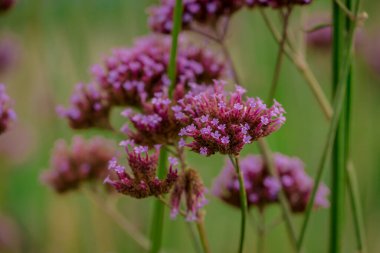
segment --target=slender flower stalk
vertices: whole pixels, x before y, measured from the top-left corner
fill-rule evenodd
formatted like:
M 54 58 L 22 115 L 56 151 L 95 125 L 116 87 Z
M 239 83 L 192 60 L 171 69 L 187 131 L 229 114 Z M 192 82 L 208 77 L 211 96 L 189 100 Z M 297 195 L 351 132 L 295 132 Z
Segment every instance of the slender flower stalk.
M 325 167 L 327 162 L 327 158 L 331 153 L 336 134 L 336 130 L 338 125 L 341 113 L 346 92 L 347 85 L 345 83 L 347 79 L 347 74 L 351 66 L 352 50 L 353 41 L 354 33 L 356 25 L 356 21 L 354 21 L 349 31 L 346 39 L 347 43 L 345 49 L 342 67 L 340 71 L 339 79 L 333 103 L 334 114 L 331 122 L 327 138 L 315 179 L 315 183 L 313 191 L 311 195 L 299 238 L 298 240 L 297 247 L 298 251 L 301 252 L 309 220 L 310 220 L 311 211 L 318 187 Z M 361 1 L 357 1 L 354 10 L 355 15 L 357 15 Z
M 242 173 L 240 169 L 238 156 L 234 156 L 230 155 L 229 157 L 231 161 L 231 162 L 235 168 L 238 177 L 239 183 L 240 198 L 241 204 L 241 208 L 240 206 L 241 212 L 241 222 L 240 241 L 239 246 L 238 253 L 242 253 L 244 249 L 245 231 L 246 223 L 246 219 L 248 210 L 247 197 L 245 189 L 244 180 Z
M 331 202 L 330 231 L 329 252 L 334 253 L 342 252 L 342 240 L 344 216 L 345 196 L 345 185 L 344 187 L 345 167 L 346 159 L 344 150 L 346 143 L 344 132 L 345 132 L 345 107 L 343 107 L 339 120 L 336 132 L 335 140 L 333 145 L 332 164 Z M 345 43 L 345 37 L 344 14 L 339 5 L 334 1 L 332 5 L 333 27 L 333 39 L 332 62 L 332 74 L 333 94 L 335 95 L 339 81 L 339 77 L 342 67 L 342 59 Z M 346 94 L 348 94 L 349 78 L 347 76 L 346 87 L 347 91 Z M 351 70 L 351 66 L 347 74 L 349 77 Z M 347 98 L 345 98 L 343 103 L 348 103 Z
M 178 36 L 181 29 L 182 19 L 182 0 L 176 0 L 175 8 L 173 16 L 172 46 L 170 56 L 170 60 L 168 68 L 168 75 L 170 80 L 169 93 L 169 98 L 171 98 L 174 89 L 176 84 L 175 82 L 176 76 L 176 60 L 177 54 Z M 155 204 L 154 217 L 153 215 L 152 231 L 151 235 L 152 245 L 150 252 L 153 253 L 158 253 L 160 250 L 162 242 L 163 221 L 164 217 L 164 205 L 157 201 Z M 158 168 L 159 177 L 161 174 L 165 174 L 166 163 L 168 155 L 166 150 L 162 148 L 160 155 L 159 170 Z
M 155 200 L 153 212 L 151 236 L 151 245 L 150 252 L 152 253 L 156 253 L 160 252 L 162 244 L 163 230 L 165 210 L 164 206 L 160 201 L 156 200 Z M 166 148 L 162 148 L 160 152 L 158 168 L 158 176 L 161 177 L 165 174 L 165 169 L 167 165 L 167 160 L 168 156 Z
M 103 203 L 105 202 L 96 192 L 90 191 L 85 191 L 87 196 L 96 206 L 114 220 L 116 224 L 120 225 L 120 228 L 124 230 L 126 234 L 138 244 L 143 250 L 147 251 L 150 247 L 150 243 L 148 239 L 139 231 L 137 229 L 132 223 L 121 214 L 117 211 L 115 206 L 110 205 L 110 203 Z
M 288 39 L 286 45 L 284 49 L 284 53 L 293 63 L 306 81 L 318 102 L 325 116 L 329 120 L 331 120 L 333 112 L 331 105 L 319 83 L 307 62 L 305 60 L 303 55 L 295 51 L 294 47 Z M 272 22 L 267 15 L 264 10 L 259 9 L 265 23 L 275 40 L 279 43 L 281 42 L 281 36 L 277 30 Z
M 289 208 L 287 205 L 285 197 L 283 193 L 281 193 L 280 196 L 280 202 L 288 230 L 289 236 L 293 245 L 296 249 L 297 239 L 293 223 L 292 222 L 290 213 Z M 223 42 L 223 36 L 222 39 L 218 38 L 215 39 L 214 40 L 212 36 L 211 39 L 220 45 L 224 54 L 226 59 L 229 59 L 229 62 L 233 71 L 233 77 L 235 82 L 238 83 L 238 76 L 236 72 L 235 70 L 234 72 L 234 66 L 227 48 Z M 259 142 L 263 144 L 260 146 L 266 146 L 269 151 L 269 147 L 263 139 L 260 139 Z M 269 164 L 271 163 L 270 154 L 269 157 L 267 152 L 266 158 L 266 162 Z M 224 30 L 224 36 L 227 32 L 227 30 Z M 272 166 L 272 171 L 274 171 L 273 167 Z M 285 52 L 287 54 L 288 54 L 286 50 Z M 231 163 L 234 164 L 234 162 Z
M 268 101 L 272 101 L 274 99 L 277 88 L 281 70 L 282 63 L 283 61 L 284 50 L 287 40 L 288 42 L 287 35 L 287 31 L 289 23 L 289 19 L 292 11 L 292 7 L 290 6 L 281 11 L 280 9 L 283 18 L 282 23 L 283 21 L 283 28 L 281 40 L 279 44 L 279 49 L 276 62 L 274 74 L 270 91 Z
M 354 223 L 355 230 L 355 234 L 357 241 L 357 250 L 361 253 L 366 252 L 365 234 L 362 221 L 363 221 L 360 204 L 360 197 L 357 184 L 355 169 L 353 165 L 352 161 L 350 161 L 350 141 L 351 119 L 352 110 L 353 76 L 353 68 L 354 67 L 350 66 L 347 83 L 348 88 L 347 94 L 344 119 L 342 120 L 345 126 L 344 131 L 345 144 L 344 151 L 345 160 L 344 162 L 345 176 L 352 212 Z M 352 28 L 353 24 L 352 20 L 356 20 L 356 17 L 352 15 L 352 11 L 353 5 L 352 0 L 346 0 L 347 10 L 343 9 L 346 15 L 345 18 L 345 29 L 348 33 Z M 342 2 L 336 1 L 338 5 Z

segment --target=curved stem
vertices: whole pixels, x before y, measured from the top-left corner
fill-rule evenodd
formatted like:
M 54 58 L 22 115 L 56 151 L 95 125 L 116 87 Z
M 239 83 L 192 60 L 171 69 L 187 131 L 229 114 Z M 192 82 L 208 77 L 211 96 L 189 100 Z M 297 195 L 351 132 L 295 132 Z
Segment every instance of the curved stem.
M 304 78 L 313 93 L 319 104 L 325 116 L 329 120 L 331 120 L 333 113 L 332 107 L 323 90 L 317 80 L 314 74 L 311 70 L 310 67 L 301 54 L 297 53 L 292 44 L 287 39 L 286 46 L 284 49 L 284 53 L 288 58 L 293 63 Z M 279 43 L 281 42 L 281 38 L 278 32 L 273 24 L 269 18 L 264 11 L 259 8 L 262 16 L 265 23 L 272 35 L 275 40 Z
M 275 69 L 271 86 L 269 94 L 268 102 L 270 102 L 274 99 L 275 93 L 277 89 L 279 79 L 281 71 L 281 67 L 282 65 L 284 52 L 285 44 L 287 40 L 287 32 L 289 21 L 290 15 L 292 10 L 290 6 L 289 8 L 286 8 L 284 13 L 283 14 L 283 31 L 281 39 L 279 45 L 279 49 L 276 62 Z
M 205 253 L 211 253 L 211 252 L 210 248 L 209 243 L 205 229 L 204 221 L 203 217 L 198 221 L 197 220 L 196 224 L 200 239 L 204 252 Z
M 149 251 L 150 244 L 149 240 L 128 220 L 116 210 L 114 206 L 111 206 L 99 197 L 95 192 L 91 191 L 86 191 L 86 194 L 89 199 L 100 209 L 111 217 L 115 222 L 117 224 L 143 249 L 147 251 L 148 249 Z
M 265 226 L 265 219 L 264 212 L 261 210 L 259 210 L 260 218 L 260 224 L 261 224 L 258 229 L 257 233 L 258 233 L 257 252 L 258 253 L 263 253 L 265 250 L 265 235 L 266 231 Z
M 230 66 L 232 74 L 232 76 L 236 84 L 241 85 L 243 85 L 242 84 L 239 79 L 237 72 L 237 71 L 233 62 L 232 58 L 226 45 L 224 40 L 220 40 L 219 42 L 219 46 L 220 45 L 224 55 L 225 55 L 226 59 L 228 62 Z
M 231 161 L 235 168 L 235 170 L 237 174 L 239 182 L 240 197 L 241 207 L 241 228 L 239 246 L 238 253 L 242 253 L 244 249 L 245 232 L 246 222 L 246 217 L 248 209 L 247 199 L 243 175 L 239 165 L 239 159 L 237 156 L 233 157 L 230 154 L 229 159 L 230 157 Z
M 333 143 L 336 135 L 336 131 L 340 117 L 346 92 L 347 85 L 345 83 L 351 64 L 353 39 L 356 24 L 355 21 L 348 33 L 347 38 L 347 43 L 344 54 L 344 59 L 340 73 L 339 79 L 333 103 L 334 113 L 330 126 L 327 139 L 325 145 L 317 172 L 314 185 L 312 192 L 306 211 L 305 218 L 303 223 L 301 233 L 297 245 L 297 250 L 301 251 L 307 227 L 310 217 L 312 208 L 314 204 L 315 198 L 326 163 L 327 159 L 331 152 Z M 359 9 L 360 1 L 361 0 L 357 0 L 355 8 L 355 14 L 357 14 Z

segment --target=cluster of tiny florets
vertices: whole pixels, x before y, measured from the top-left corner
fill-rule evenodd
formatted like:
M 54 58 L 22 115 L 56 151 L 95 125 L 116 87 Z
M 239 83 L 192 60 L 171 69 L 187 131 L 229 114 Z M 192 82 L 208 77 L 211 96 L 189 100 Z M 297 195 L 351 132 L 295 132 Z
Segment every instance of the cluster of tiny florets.
M 109 119 L 110 109 L 110 105 L 106 96 L 104 93 L 102 93 L 98 86 L 94 84 L 90 84 L 86 85 L 82 84 L 78 84 L 74 92 L 71 97 L 71 106 L 68 108 L 58 107 L 57 111 L 60 116 L 66 118 L 73 129 L 84 129 L 93 127 L 106 128 L 110 127 Z
M 124 48 L 114 50 L 113 54 L 106 59 L 103 67 L 97 64 L 91 69 L 97 81 L 108 95 L 111 104 L 118 105 L 126 105 L 139 106 L 147 100 L 152 98 L 155 93 L 162 91 L 169 86 L 170 81 L 167 75 L 168 65 L 170 54 L 171 42 L 170 38 L 155 36 L 150 36 L 137 40 L 132 48 Z M 207 84 L 212 82 L 213 79 L 221 77 L 224 73 L 225 65 L 217 56 L 210 51 L 193 45 L 188 43 L 183 39 L 181 39 L 177 58 L 177 77 L 176 84 L 182 84 L 186 86 L 191 82 L 203 83 Z
M 116 155 L 116 150 L 113 144 L 108 140 L 98 137 L 87 140 L 80 137 L 73 137 L 71 146 L 63 140 L 58 140 L 56 143 L 52 153 L 51 164 L 51 169 L 42 174 L 42 180 L 53 188 L 59 193 L 63 193 L 68 191 L 77 189 L 82 183 L 93 180 L 103 181 L 107 173 L 107 168 L 109 160 Z
M 230 154 L 235 155 L 239 154 L 244 145 L 250 143 L 268 135 L 278 130 L 285 122 L 284 111 L 283 107 L 276 101 L 272 107 L 268 108 L 260 98 L 243 98 L 245 90 L 238 86 L 235 91 L 228 94 L 224 89 L 224 84 L 220 81 L 215 81 L 214 89 L 210 89 L 196 95 L 189 93 L 182 99 L 178 101 L 178 105 L 173 108 L 177 120 L 187 125 L 182 128 L 179 134 L 182 137 L 191 137 L 193 142 L 187 143 L 181 138 L 180 145 L 184 145 L 189 147 L 194 151 L 206 156 L 219 152 L 223 154 Z
M 122 132 L 126 134 L 129 138 L 134 140 L 135 142 L 141 145 L 147 145 L 151 147 L 156 144 L 169 145 L 177 145 L 179 138 L 178 134 L 182 125 L 175 118 L 172 108 L 173 107 L 172 102 L 167 96 L 160 92 L 155 94 L 154 98 L 143 106 L 142 112 L 138 113 L 134 112 L 130 109 L 127 109 L 122 112 L 123 116 L 128 118 L 135 129 L 130 129 L 129 125 L 127 124 L 122 127 Z
M 158 158 L 160 149 L 159 145 L 155 147 L 155 152 L 151 155 L 148 154 L 149 150 L 148 146 L 137 146 L 131 141 L 125 141 L 120 144 L 125 146 L 128 163 L 132 173 L 132 175 L 126 171 L 126 168 L 118 163 L 116 159 L 111 160 L 109 163 L 109 168 L 113 174 L 116 174 L 116 179 L 112 179 L 112 175 L 105 179 L 105 183 L 109 184 L 115 188 L 115 190 L 121 193 L 138 199 L 153 196 L 159 196 L 168 193 L 171 189 L 176 181 L 178 176 L 177 171 L 173 167 L 176 165 L 171 164 L 165 179 L 160 179 L 156 176 L 158 165 Z
M 207 202 L 205 197 L 206 189 L 199 175 L 195 170 L 191 169 L 185 169 L 180 175 L 172 191 L 170 200 L 171 206 L 171 217 L 174 218 L 178 215 L 180 208 L 181 203 L 181 199 L 184 198 L 186 206 L 186 219 L 189 221 L 194 221 L 200 218 L 198 210 L 202 208 Z
M 12 122 L 16 119 L 16 115 L 12 107 L 12 102 L 10 98 L 6 92 L 4 84 L 0 84 L 0 134 L 4 133 L 9 127 Z
M 257 207 L 263 210 L 267 205 L 278 202 L 279 193 L 282 187 L 288 200 L 289 206 L 294 213 L 304 212 L 308 204 L 314 183 L 312 179 L 305 173 L 304 164 L 298 158 L 285 156 L 280 154 L 273 154 L 274 162 L 276 170 L 280 180 L 270 174 L 262 156 L 248 156 L 239 163 L 243 174 L 248 203 L 249 207 Z M 229 204 L 240 208 L 239 183 L 235 170 L 232 164 L 228 161 L 226 166 L 214 183 L 213 190 L 213 194 Z M 329 190 L 325 185 L 321 184 L 317 192 L 314 204 L 314 208 L 330 206 L 327 197 Z
M 222 0 L 183 0 L 182 29 L 190 29 L 195 24 L 209 25 L 215 28 L 220 18 L 230 16 L 235 12 L 244 7 L 252 8 L 253 7 L 265 7 L 280 8 L 295 5 L 303 5 L 311 3 L 312 0 L 228 0 L 230 1 Z M 171 33 L 173 22 L 172 20 L 175 6 L 175 0 L 161 0 L 161 4 L 151 7 L 148 11 L 150 15 L 149 21 L 149 25 L 152 30 L 156 32 L 167 34 Z

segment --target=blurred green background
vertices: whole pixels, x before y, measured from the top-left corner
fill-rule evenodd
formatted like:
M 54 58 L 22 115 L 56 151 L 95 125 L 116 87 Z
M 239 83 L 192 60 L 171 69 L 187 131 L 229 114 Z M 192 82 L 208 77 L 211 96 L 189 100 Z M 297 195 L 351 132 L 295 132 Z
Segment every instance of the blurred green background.
M 74 134 L 92 135 L 102 133 L 93 131 L 73 132 L 64 121 L 56 116 L 55 109 L 56 104 L 67 104 L 74 85 L 79 81 L 90 81 L 89 66 L 98 62 L 115 47 L 131 45 L 134 38 L 148 33 L 146 8 L 157 1 L 140 0 L 19 0 L 14 9 L 0 17 L 0 37 L 11 37 L 18 51 L 15 66 L 6 73 L 1 74 L 0 81 L 6 83 L 8 91 L 14 100 L 19 123 L 10 132 L 0 137 L 0 215 L 8 226 L 0 227 L 0 233 L 6 233 L 17 247 L 15 252 L 140 252 L 140 248 L 124 234 L 122 230 L 79 191 L 60 196 L 40 183 L 39 174 L 49 166 L 50 151 L 56 139 L 61 138 L 69 139 Z M 369 252 L 380 252 L 379 230 L 380 220 L 380 160 L 379 109 L 380 74 L 368 68 L 360 53 L 355 62 L 355 79 L 351 151 L 359 179 L 369 248 Z M 307 165 L 308 174 L 314 175 L 321 155 L 328 125 L 308 87 L 293 65 L 286 59 L 282 72 L 277 98 L 287 110 L 287 123 L 280 131 L 269 138 L 272 149 L 289 155 L 298 155 Z M 257 11 L 244 10 L 234 15 L 228 37 L 228 45 L 244 86 L 248 87 L 250 95 L 267 97 L 278 47 L 272 39 Z M 212 251 L 218 253 L 233 252 L 237 249 L 240 219 L 240 212 L 211 197 L 207 206 L 206 229 L 210 238 Z M 172 221 L 167 213 L 165 223 L 164 246 L 167 252 L 194 252 L 184 221 L 180 219 Z M 306 242 L 308 252 L 325 252 L 328 244 L 328 210 L 319 210 L 313 214 Z M 138 201 L 121 196 L 120 210 L 148 236 L 153 200 Z M 199 170 L 208 187 L 224 165 L 224 158 L 220 156 L 205 158 L 190 154 L 190 165 Z M 330 95 L 330 53 L 308 50 L 308 58 L 326 93 Z M 266 240 L 267 252 L 289 252 L 289 242 L 282 224 L 269 233 Z M 298 9 L 292 20 L 294 29 L 299 29 L 302 21 L 315 12 L 329 11 L 329 1 L 315 1 L 311 6 Z M 380 9 L 379 1 L 365 1 L 364 8 L 370 17 L 364 29 L 366 34 L 380 32 L 379 19 L 376 15 Z M 354 252 L 355 240 L 348 202 L 345 224 L 344 252 Z M 256 242 L 255 229 L 248 225 L 247 252 L 253 252 Z M 278 216 L 280 212 L 279 207 L 270 207 L 268 219 Z M 256 145 L 251 145 L 244 153 L 257 153 Z M 324 183 L 329 183 L 329 168 L 324 176 Z M 296 217 L 295 221 L 299 224 L 303 217 Z

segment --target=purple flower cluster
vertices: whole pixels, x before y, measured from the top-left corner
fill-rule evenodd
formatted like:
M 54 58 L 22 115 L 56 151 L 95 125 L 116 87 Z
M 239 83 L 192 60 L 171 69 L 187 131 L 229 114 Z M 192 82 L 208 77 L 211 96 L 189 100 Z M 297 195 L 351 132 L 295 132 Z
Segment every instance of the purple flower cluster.
M 178 105 L 173 108 L 177 120 L 186 126 L 181 129 L 179 135 L 183 137 L 190 137 L 194 140 L 187 144 L 182 138 L 179 145 L 184 145 L 189 147 L 194 151 L 206 156 L 219 152 L 223 154 L 231 154 L 235 155 L 239 154 L 244 145 L 266 136 L 278 130 L 285 122 L 284 111 L 283 107 L 276 101 L 272 107 L 268 108 L 260 98 L 252 98 L 242 99 L 245 92 L 243 88 L 237 86 L 235 91 L 228 94 L 224 89 L 224 82 L 215 80 L 214 89 L 209 89 L 199 94 L 195 95 L 190 92 L 182 99 L 178 100 Z
M 66 118 L 69 122 L 70 127 L 74 129 L 84 129 L 92 127 L 106 128 L 110 128 L 109 118 L 110 110 L 110 105 L 108 100 L 105 94 L 101 92 L 99 88 L 94 84 L 90 84 L 86 85 L 82 84 L 77 84 L 75 91 L 71 97 L 71 107 L 66 109 L 60 106 L 57 109 L 58 114 L 62 117 Z
M 282 187 L 287 198 L 292 211 L 296 213 L 304 212 L 308 204 L 313 186 L 313 180 L 305 173 L 302 161 L 294 157 L 290 157 L 280 154 L 274 154 L 274 162 L 280 181 L 276 178 L 270 175 L 262 157 L 260 156 L 249 156 L 241 160 L 240 167 L 243 174 L 247 195 L 247 199 L 249 207 L 255 206 L 263 210 L 267 205 L 278 202 L 278 195 Z M 240 208 L 239 187 L 239 182 L 233 165 L 228 161 L 226 166 L 219 176 L 215 180 L 213 188 L 213 194 L 229 204 Z M 314 207 L 329 207 L 329 202 L 327 198 L 329 190 L 325 185 L 321 184 L 317 192 Z
M 67 118 L 72 128 L 77 129 L 96 127 L 109 128 L 109 114 L 113 106 L 134 106 L 142 109 L 154 96 L 158 92 L 163 92 L 165 93 L 170 82 L 167 74 L 167 70 L 170 53 L 171 43 L 170 38 L 158 36 L 149 36 L 138 40 L 132 48 L 117 49 L 105 60 L 104 67 L 96 64 L 92 69 L 95 80 L 92 84 L 87 85 L 79 84 L 76 89 L 71 98 L 71 106 L 67 109 L 59 106 L 58 113 L 62 116 Z M 175 92 L 175 99 L 181 98 L 189 88 L 193 82 L 203 85 L 211 84 L 213 79 L 222 77 L 225 72 L 225 63 L 217 56 L 209 50 L 195 46 L 181 39 L 177 60 L 177 84 Z
M 139 113 L 134 112 L 130 109 L 127 109 L 122 112 L 123 116 L 128 118 L 135 130 L 130 129 L 127 124 L 123 126 L 122 131 L 124 133 L 131 139 L 132 139 L 137 143 L 141 145 L 147 145 L 151 147 L 156 144 L 169 145 L 177 144 L 179 139 L 178 134 L 182 125 L 177 121 L 171 108 L 172 106 L 172 101 L 167 96 L 162 93 L 156 93 L 153 99 L 148 103 L 144 103 L 143 112 Z
M 92 71 L 97 81 L 108 95 L 111 104 L 118 105 L 127 105 L 138 106 L 148 99 L 152 98 L 155 93 L 161 91 L 170 84 L 167 74 L 167 70 L 170 54 L 171 42 L 170 38 L 155 36 L 148 36 L 136 41 L 134 47 L 114 50 L 113 54 L 105 60 L 104 67 L 97 65 L 93 67 Z M 225 64 L 210 51 L 190 44 L 182 39 L 180 42 L 180 46 L 177 59 L 177 84 L 187 85 L 191 82 L 203 83 L 207 84 L 212 82 L 213 79 L 221 77 L 225 68 Z
M 186 219 L 189 221 L 194 221 L 200 218 L 198 210 L 202 208 L 207 202 L 205 195 L 206 189 L 199 175 L 195 170 L 191 169 L 187 169 L 181 173 L 175 185 L 171 194 L 171 207 L 172 205 L 171 213 L 171 217 L 174 218 L 178 215 L 180 208 L 181 200 L 183 196 L 186 203 L 187 211 L 187 215 Z
M 12 108 L 12 103 L 10 98 L 6 92 L 4 84 L 0 84 L 0 134 L 4 133 L 9 127 L 12 122 L 16 119 L 16 115 L 13 109 Z
M 280 8 L 295 5 L 303 5 L 311 3 L 312 0 L 228 0 L 230 1 L 222 0 L 183 0 L 183 6 L 182 25 L 183 29 L 190 29 L 194 23 L 205 25 L 210 25 L 212 28 L 216 26 L 220 18 L 230 16 L 235 12 L 244 7 L 252 8 L 253 7 L 265 7 Z M 150 18 L 148 22 L 151 29 L 156 32 L 167 34 L 171 33 L 173 24 L 172 20 L 175 4 L 175 0 L 161 0 L 160 5 L 154 6 L 149 9 Z
M 47 171 L 42 174 L 42 180 L 53 188 L 59 193 L 63 193 L 68 191 L 77 189 L 83 182 L 94 180 L 103 180 L 107 173 L 107 168 L 109 160 L 116 155 L 116 150 L 113 144 L 108 140 L 98 137 L 86 140 L 78 136 L 72 139 L 71 148 L 65 141 L 61 140 L 57 141 L 52 153 L 51 166 L 51 170 Z
M 125 141 L 120 144 L 126 147 L 127 159 L 133 175 L 132 177 L 126 170 L 125 167 L 119 164 L 115 158 L 109 162 L 109 169 L 116 175 L 116 179 L 112 179 L 111 177 L 107 177 L 104 182 L 109 184 L 115 188 L 120 193 L 139 199 L 151 196 L 159 196 L 168 193 L 176 182 L 178 175 L 176 170 L 172 168 L 176 165 L 171 164 L 167 175 L 165 179 L 159 179 L 156 175 L 160 147 L 156 145 L 156 152 L 152 155 L 147 154 L 149 150 L 147 146 L 137 146 L 131 141 Z

